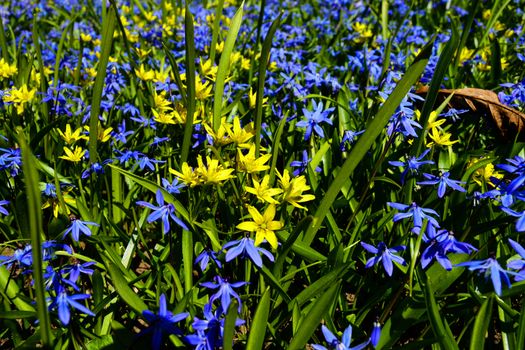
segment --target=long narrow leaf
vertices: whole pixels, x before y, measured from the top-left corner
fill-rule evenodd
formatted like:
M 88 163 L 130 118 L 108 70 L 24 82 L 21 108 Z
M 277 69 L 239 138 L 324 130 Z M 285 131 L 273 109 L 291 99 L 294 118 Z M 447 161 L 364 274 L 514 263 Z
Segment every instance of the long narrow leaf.
M 244 2 L 243 2 L 234 16 L 231 22 L 231 26 L 226 38 L 219 63 L 215 85 L 213 112 L 213 127 L 214 131 L 218 131 L 220 124 L 225 82 L 229 74 L 230 56 L 233 50 L 241 24 L 243 13 Z
M 483 350 L 485 345 L 485 340 L 487 331 L 491 321 L 493 297 L 489 296 L 488 298 L 484 300 L 479 310 L 474 324 L 473 329 L 471 336 L 470 349 L 473 350 Z
M 251 349 L 258 350 L 263 348 L 267 326 L 269 312 L 270 310 L 270 291 L 271 290 L 267 289 L 260 300 L 256 310 L 253 322 L 250 331 L 246 347 L 246 349 Z
M 41 198 L 37 168 L 37 164 L 26 140 L 22 129 L 18 129 L 18 140 L 22 153 L 22 165 L 27 196 L 27 208 L 29 215 L 29 222 L 32 250 L 32 273 L 36 297 L 37 313 L 40 327 L 42 346 L 50 347 L 52 339 L 51 326 L 47 308 L 47 304 L 45 294 L 45 288 L 43 274 L 42 242 L 45 238 L 43 230 L 43 223 L 41 207 Z
M 350 154 L 336 177 L 325 194 L 303 239 L 303 241 L 306 245 L 310 245 L 337 196 L 343 185 L 348 178 L 365 155 L 368 150 L 376 139 L 381 133 L 398 106 L 401 102 L 412 86 L 419 78 L 427 63 L 429 54 L 428 49 L 425 49 L 416 61 L 409 68 L 406 73 L 372 121 L 368 125 L 364 134 L 359 138 L 358 142 L 354 145 Z
M 191 144 L 191 138 L 193 130 L 193 122 L 195 107 L 195 78 L 195 50 L 193 17 L 188 6 L 186 6 L 185 17 L 185 46 L 186 54 L 185 58 L 186 66 L 187 102 L 186 106 L 187 112 L 184 131 L 183 142 L 181 153 L 181 164 L 187 161 L 189 151 Z

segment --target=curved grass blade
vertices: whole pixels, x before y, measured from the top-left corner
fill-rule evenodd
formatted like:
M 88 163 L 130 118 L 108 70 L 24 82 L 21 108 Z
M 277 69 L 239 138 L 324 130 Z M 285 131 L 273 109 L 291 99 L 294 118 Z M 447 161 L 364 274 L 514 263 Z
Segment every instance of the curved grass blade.
M 32 269 L 32 273 L 36 297 L 36 306 L 40 329 L 42 345 L 46 348 L 50 347 L 52 339 L 51 327 L 45 294 L 45 288 L 43 274 L 43 269 L 42 242 L 45 238 L 43 230 L 43 223 L 41 207 L 41 196 L 37 168 L 37 164 L 25 138 L 23 131 L 20 127 L 18 130 L 18 140 L 22 154 L 22 166 L 27 196 L 27 208 L 29 215 L 29 222 L 32 250 L 32 258 L 33 262 Z
M 268 319 L 270 308 L 270 292 L 269 288 L 267 288 L 259 302 L 254 317 L 247 342 L 246 349 L 250 349 L 259 350 L 263 348 L 265 337 Z
M 437 338 L 442 349 L 449 350 L 460 350 L 450 330 L 446 324 L 446 320 L 442 319 L 439 308 L 435 299 L 434 292 L 432 289 L 431 285 L 428 281 L 425 281 L 424 289 L 425 303 L 431 326 L 436 337 Z M 424 278 L 427 276 L 423 273 L 424 274 L 419 274 Z
M 339 287 L 339 282 L 337 282 L 321 296 L 316 300 L 308 313 L 302 317 L 299 323 L 298 329 L 291 341 L 288 348 L 290 350 L 304 349 L 307 342 L 315 331 L 319 324 L 323 316 L 330 308 L 333 303 L 337 300 L 336 297 Z
M 111 283 L 114 285 L 115 289 L 122 299 L 125 302 L 138 313 L 142 314 L 143 311 L 148 309 L 147 305 L 143 301 L 130 287 L 127 281 L 120 271 L 120 270 L 116 265 L 109 261 L 105 261 L 106 263 L 107 269 L 111 277 Z
M 186 53 L 185 58 L 186 68 L 187 98 L 187 102 L 186 106 L 187 112 L 184 131 L 183 142 L 181 153 L 181 164 L 187 161 L 188 156 L 191 144 L 191 138 L 193 130 L 193 122 L 195 107 L 195 59 L 194 25 L 193 17 L 187 3 L 185 14 L 185 49 Z
M 92 164 L 98 161 L 97 145 L 99 116 L 103 90 L 106 74 L 106 70 L 109 60 L 112 45 L 115 26 L 115 18 L 116 16 L 114 7 L 110 6 L 109 12 L 107 12 L 102 28 L 103 36 L 102 34 L 101 52 L 99 64 L 94 84 L 91 106 L 89 137 L 89 159 L 91 164 Z
M 493 297 L 489 296 L 488 298 L 484 300 L 479 310 L 474 324 L 473 329 L 471 336 L 470 349 L 473 350 L 483 350 L 485 345 L 486 334 L 490 323 L 491 323 L 492 308 L 493 302 Z
M 272 40 L 277 29 L 280 24 L 280 20 L 282 15 L 282 11 L 271 25 L 263 43 L 261 54 L 259 61 L 259 65 L 256 100 L 255 113 L 255 153 L 257 158 L 259 155 L 261 135 L 262 119 L 263 109 L 264 87 L 267 67 L 270 55 Z M 261 4 L 261 9 L 264 7 Z
M 517 349 L 521 348 L 521 349 L 525 348 L 525 303 L 523 303 L 522 306 L 518 323 L 518 327 L 516 337 L 517 338 L 516 343 L 516 347 Z
M 12 281 L 12 277 L 6 267 L 2 265 L 0 268 L 0 292 L 3 296 L 7 296 L 8 298 L 20 311 L 35 312 L 34 307 L 19 297 L 19 288 L 17 284 Z
M 243 13 L 244 1 L 241 5 L 234 16 L 231 22 L 231 26 L 226 38 L 219 63 L 215 85 L 213 113 L 213 127 L 214 131 L 218 131 L 221 121 L 221 114 L 225 82 L 227 77 L 228 77 L 230 65 L 230 56 L 232 52 L 240 29 Z
M 376 139 L 381 133 L 398 106 L 401 102 L 412 86 L 419 78 L 427 63 L 429 54 L 428 46 L 409 68 L 404 76 L 399 82 L 394 90 L 373 119 L 368 125 L 365 132 L 353 147 L 346 161 L 325 194 L 303 239 L 303 241 L 306 245 L 310 245 L 337 196 L 345 182 L 363 158 Z
M 191 232 L 183 230 L 182 237 L 182 253 L 184 269 L 184 273 L 185 293 L 189 292 L 192 289 L 193 283 L 193 237 Z

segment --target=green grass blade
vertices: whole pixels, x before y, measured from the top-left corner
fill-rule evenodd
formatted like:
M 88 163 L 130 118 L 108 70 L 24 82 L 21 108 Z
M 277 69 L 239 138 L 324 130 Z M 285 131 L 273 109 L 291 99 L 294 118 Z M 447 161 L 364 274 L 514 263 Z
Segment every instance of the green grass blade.
M 491 15 L 487 24 L 481 40 L 479 41 L 478 48 L 482 48 L 482 47 L 490 32 L 502 14 L 504 9 L 508 6 L 511 1 L 512 0 L 505 0 L 502 5 L 502 3 L 500 0 L 496 0 L 491 10 Z
M 449 350 L 455 350 L 459 349 L 459 348 L 454 338 L 449 329 L 445 325 L 444 321 L 441 316 L 439 308 L 435 299 L 434 292 L 432 289 L 431 284 L 426 280 L 424 287 L 425 302 L 429 319 L 434 333 L 439 342 L 442 349 Z M 423 273 L 424 274 L 420 274 L 423 278 L 427 276 Z
M 473 329 L 471 336 L 470 349 L 473 350 L 483 350 L 485 345 L 486 334 L 489 326 L 491 323 L 492 308 L 493 302 L 493 297 L 489 296 L 488 298 L 484 300 L 479 310 L 474 324 Z
M 223 347 L 224 350 L 232 350 L 233 346 L 233 341 L 234 337 L 235 327 L 236 320 L 238 316 L 238 303 L 236 299 L 232 299 L 226 316 L 224 324 Z
M 424 70 L 428 60 L 428 49 L 424 49 L 422 52 L 424 56 L 417 56 L 422 59 L 417 59 L 408 69 L 405 75 L 399 82 L 394 90 L 373 119 L 368 125 L 365 132 L 353 147 L 346 161 L 325 194 L 303 239 L 303 241 L 306 245 L 310 245 L 337 196 L 342 187 L 359 163 L 363 158 L 378 136 L 382 133 L 390 118 L 394 113 L 397 107 Z
M 219 24 L 220 26 L 220 21 L 222 16 L 222 12 L 224 3 L 224 0 L 219 0 L 217 3 L 213 25 L 212 40 L 210 50 L 210 59 L 212 63 L 215 62 L 216 48 L 216 46 L 220 29 Z
M 193 237 L 191 232 L 183 230 L 182 237 L 182 251 L 184 274 L 185 292 L 187 293 L 192 289 L 193 285 Z
M 188 156 L 191 145 L 191 140 L 193 129 L 193 122 L 195 107 L 195 50 L 193 17 L 187 4 L 185 14 L 185 39 L 186 61 L 186 72 L 187 94 L 187 105 L 186 103 L 187 114 L 185 124 L 183 140 L 183 144 L 181 152 L 181 164 L 187 161 Z
M 8 48 L 4 27 L 3 21 L 4 20 L 0 19 L 0 48 L 2 51 L 2 58 L 3 56 L 5 62 L 10 63 Z
M 18 129 L 18 140 L 22 154 L 22 167 L 23 171 L 27 197 L 27 208 L 29 215 L 29 222 L 32 250 L 32 258 L 33 262 L 32 269 L 32 273 L 36 297 L 36 305 L 42 344 L 45 348 L 50 347 L 52 339 L 51 327 L 45 294 L 45 288 L 43 274 L 43 270 L 42 241 L 46 239 L 43 230 L 43 223 L 41 205 L 41 196 L 37 168 L 37 164 L 24 136 L 22 129 Z
M 518 323 L 518 327 L 516 337 L 517 339 L 516 344 L 516 348 L 518 349 L 522 348 L 521 349 L 525 348 L 525 303 L 522 303 L 522 306 L 520 314 Z
M 250 330 L 246 347 L 246 349 L 250 349 L 259 350 L 263 348 L 265 337 L 268 319 L 270 308 L 270 290 L 267 288 L 262 297 L 259 301 Z
M 273 22 L 264 40 L 259 63 L 256 101 L 255 112 L 255 135 L 256 157 L 258 157 L 260 148 L 262 119 L 263 109 L 264 87 L 267 68 L 269 60 L 273 37 L 280 23 L 282 11 Z
M 296 296 L 289 305 L 290 308 L 296 301 L 300 307 L 309 300 L 321 293 L 342 278 L 349 266 L 350 265 L 346 264 L 339 267 L 318 279 L 318 280 L 312 283 L 305 289 Z
M 214 131 L 218 131 L 221 121 L 221 115 L 224 91 L 225 81 L 229 74 L 230 56 L 233 50 L 240 28 L 243 15 L 243 11 L 244 1 L 241 5 L 234 16 L 231 22 L 231 26 L 226 38 L 219 63 L 215 85 L 213 111 L 213 127 Z
M 33 306 L 25 301 L 19 297 L 19 288 L 17 284 L 13 281 L 9 271 L 2 265 L 0 268 L 0 289 L 9 299 L 20 311 L 34 312 L 35 310 Z
M 172 69 L 172 72 L 174 76 L 176 84 L 179 89 L 182 101 L 185 106 L 187 105 L 186 92 L 186 88 L 185 88 L 181 78 L 178 65 L 175 58 L 165 43 L 162 41 L 163 48 Z
M 94 84 L 91 104 L 89 140 L 89 158 L 91 164 L 98 161 L 97 145 L 99 116 L 103 89 L 106 75 L 106 71 L 111 51 L 116 18 L 115 8 L 111 6 L 105 17 L 105 21 L 102 26 L 102 33 L 101 53 L 97 73 Z
M 319 324 L 324 314 L 326 314 L 336 299 L 336 297 L 339 287 L 339 282 L 330 285 L 332 286 L 321 296 L 316 300 L 308 313 L 301 318 L 297 332 L 292 339 L 287 350 L 293 350 L 304 349 L 307 342 L 315 331 Z
M 189 215 L 187 211 L 182 204 L 178 201 L 170 194 L 162 188 L 155 183 L 151 181 L 122 169 L 118 167 L 111 164 L 108 164 L 111 168 L 119 172 L 127 178 L 137 183 L 143 187 L 154 193 L 159 189 L 162 191 L 165 201 L 174 205 L 178 214 L 184 218 L 186 222 L 191 224 L 189 219 Z
M 116 265 L 109 261 L 105 261 L 107 269 L 111 277 L 111 282 L 115 288 L 115 289 L 125 303 L 129 305 L 133 309 L 141 315 L 143 311 L 148 309 L 147 305 L 143 301 L 129 286 L 128 282 L 122 274 L 120 270 Z

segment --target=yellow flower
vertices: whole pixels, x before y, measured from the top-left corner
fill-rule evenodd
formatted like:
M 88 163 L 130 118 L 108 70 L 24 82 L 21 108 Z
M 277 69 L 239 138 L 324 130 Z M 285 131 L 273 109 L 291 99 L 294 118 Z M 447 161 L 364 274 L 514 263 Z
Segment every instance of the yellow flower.
M 251 109 L 255 108 L 256 104 L 257 92 L 253 93 L 251 86 L 248 95 L 249 99 L 249 103 L 250 109 Z M 265 106 L 268 99 L 269 98 L 263 98 L 263 104 L 261 105 Z
M 209 59 L 205 61 L 201 59 L 200 63 L 199 64 L 201 72 L 204 76 L 210 78 L 211 80 L 215 80 L 218 68 L 218 67 L 214 65 L 212 61 Z
M 315 196 L 311 194 L 303 194 L 303 192 L 309 190 L 310 188 L 306 183 L 306 178 L 302 175 L 298 177 L 294 177 L 291 181 L 289 172 L 285 169 L 282 176 L 277 170 L 277 175 L 279 178 L 279 183 L 283 189 L 282 200 L 286 201 L 294 206 L 294 207 L 307 210 L 307 208 L 299 204 L 305 202 L 315 199 Z
M 479 168 L 473 173 L 472 178 L 479 186 L 482 186 L 482 183 L 490 184 L 494 186 L 496 185 L 491 181 L 491 178 L 502 179 L 504 175 L 495 170 L 494 164 L 487 164 L 486 166 Z M 473 159 L 468 163 L 467 167 L 469 168 L 473 166 L 477 163 L 483 159 Z
M 240 124 L 240 119 L 236 116 L 233 121 L 233 129 L 226 129 L 229 136 L 230 140 L 238 145 L 239 147 L 248 148 L 249 146 L 246 141 L 250 140 L 254 135 L 253 128 L 251 127 L 252 123 L 249 124 L 243 129 Z
M 163 124 L 176 124 L 176 120 L 178 121 L 180 118 L 176 115 L 179 114 L 175 111 L 172 111 L 168 113 L 161 111 L 159 112 L 155 110 L 151 110 L 154 116 L 154 121 Z
M 255 245 L 258 246 L 266 239 L 273 249 L 277 249 L 278 245 L 277 237 L 273 231 L 279 230 L 283 227 L 283 223 L 280 221 L 274 221 L 274 219 L 276 212 L 274 205 L 269 205 L 263 214 L 261 215 L 257 209 L 251 206 L 248 207 L 248 211 L 253 220 L 254 221 L 246 221 L 237 225 L 237 229 L 256 233 L 255 241 Z
M 227 123 L 225 117 L 221 117 L 221 123 L 216 133 L 211 126 L 205 123 L 203 124 L 208 135 L 212 137 L 214 145 L 216 144 L 220 146 L 221 145 L 226 145 L 232 142 L 232 140 L 229 135 L 231 134 L 231 124 Z
M 17 73 L 17 68 L 16 64 L 8 64 L 2 57 L 0 60 L 0 78 L 9 78 L 13 76 L 13 75 Z
M 30 102 L 34 97 L 36 93 L 36 89 L 28 90 L 27 85 L 23 84 L 19 89 L 13 88 L 3 96 L 3 102 L 11 102 L 15 105 L 18 114 L 22 114 L 24 111 L 24 105 Z
M 359 37 L 354 38 L 354 41 L 358 43 L 362 43 L 366 41 L 369 38 L 373 36 L 373 33 L 368 25 L 359 22 L 355 22 L 352 26 L 355 31 L 359 34 Z
M 474 52 L 474 50 L 472 49 L 468 49 L 467 47 L 463 47 L 460 53 L 459 59 L 458 61 L 458 65 L 462 67 L 463 63 L 471 58 Z
M 193 187 L 199 184 L 200 181 L 198 175 L 193 170 L 187 163 L 188 162 L 184 162 L 182 165 L 181 172 L 179 172 L 171 168 L 168 170 L 174 175 L 181 181 L 188 186 Z
M 429 116 L 427 127 L 427 130 L 440 126 L 446 121 L 445 119 L 441 119 L 437 120 L 437 118 L 438 116 L 436 111 L 432 111 Z M 415 113 L 416 119 L 419 121 L 421 114 L 422 113 L 418 110 L 416 110 Z
M 78 162 L 82 160 L 82 158 L 86 152 L 86 150 L 83 150 L 80 146 L 76 146 L 73 152 L 68 147 L 63 147 L 63 151 L 67 154 L 59 157 L 59 158 L 67 160 L 73 162 Z
M 234 169 L 223 169 L 222 165 L 219 165 L 219 161 L 216 159 L 212 159 L 208 156 L 206 157 L 207 163 L 205 166 L 201 156 L 199 155 L 197 160 L 198 162 L 198 168 L 195 169 L 195 172 L 199 175 L 201 179 L 204 183 L 219 184 L 223 181 L 227 180 L 235 176 L 231 175 Z
M 255 146 L 253 143 L 247 154 L 243 155 L 239 148 L 238 151 L 238 164 L 239 170 L 245 172 L 249 173 L 253 173 L 263 171 L 269 169 L 269 166 L 264 164 L 271 158 L 271 154 L 262 155 L 258 158 L 255 157 Z
M 439 129 L 435 127 L 431 129 L 431 134 L 430 132 L 429 136 L 433 141 L 427 143 L 427 147 L 429 147 L 435 144 L 437 145 L 444 146 L 450 146 L 460 141 L 458 140 L 452 141 L 450 140 L 451 136 L 451 134 Z
M 98 130 L 98 132 L 97 139 L 102 142 L 106 142 L 110 139 L 112 130 L 114 129 L 111 127 L 110 127 L 106 129 L 103 128 L 99 122 L 97 130 Z M 89 133 L 90 127 L 86 125 L 85 127 L 84 125 L 85 130 Z
M 143 64 L 141 64 L 139 68 L 140 69 L 135 69 L 135 72 L 138 78 L 144 81 L 150 81 L 154 79 L 155 78 L 155 74 L 154 71 L 150 70 L 145 70 L 145 68 Z
M 91 35 L 83 33 L 80 33 L 80 37 L 82 41 L 86 42 L 90 42 L 93 39 Z
M 195 82 L 195 88 L 196 98 L 200 100 L 203 100 L 211 96 L 212 85 L 211 85 L 207 82 L 202 83 L 201 79 L 197 76 Z
M 254 179 L 253 180 L 254 187 L 245 187 L 245 190 L 249 193 L 253 194 L 257 196 L 259 200 L 273 204 L 279 204 L 279 202 L 272 197 L 279 194 L 283 192 L 283 189 L 271 188 L 268 185 L 270 179 L 269 175 L 265 175 L 263 179 L 260 183 Z
M 82 129 L 83 128 L 79 128 L 72 132 L 71 125 L 67 123 L 66 128 L 64 133 L 61 129 L 57 129 L 58 133 L 67 144 L 71 144 L 81 139 L 86 140 L 90 139 L 85 135 L 81 135 Z

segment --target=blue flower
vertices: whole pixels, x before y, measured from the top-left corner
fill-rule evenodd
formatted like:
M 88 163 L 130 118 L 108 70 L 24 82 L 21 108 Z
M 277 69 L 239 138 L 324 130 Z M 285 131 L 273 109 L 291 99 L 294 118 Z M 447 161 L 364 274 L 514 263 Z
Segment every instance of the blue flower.
M 308 154 L 306 150 L 303 150 L 302 155 L 302 160 L 295 160 L 290 163 L 290 166 L 293 167 L 298 168 L 293 171 L 293 176 L 297 176 L 301 174 L 306 171 L 308 165 L 311 160 L 312 159 L 308 157 Z M 314 171 L 319 172 L 322 170 L 320 167 L 316 167 Z
M 179 183 L 178 178 L 175 177 L 171 184 L 167 179 L 163 178 L 162 179 L 162 184 L 168 193 L 172 194 L 178 194 L 180 193 L 180 189 L 185 187 L 185 184 L 181 183 Z
M 185 319 L 190 315 L 186 312 L 184 313 L 174 314 L 167 310 L 166 298 L 164 294 L 162 294 L 159 299 L 159 309 L 157 314 L 156 314 L 149 310 L 144 310 L 142 313 L 143 316 L 150 325 L 151 326 L 138 334 L 140 336 L 151 333 L 153 333 L 152 340 L 152 349 L 161 349 L 163 333 L 169 334 L 182 335 L 182 331 L 173 324 L 177 323 Z
M 210 297 L 209 303 L 212 304 L 215 300 L 220 299 L 220 305 L 222 309 L 227 311 L 231 302 L 231 297 L 237 298 L 238 304 L 238 312 L 240 313 L 242 304 L 239 295 L 232 288 L 238 288 L 248 283 L 246 282 L 241 282 L 229 283 L 226 278 L 225 280 L 219 276 L 217 276 L 213 279 L 218 283 L 208 282 L 201 283 L 201 285 L 207 288 L 214 289 L 218 289 L 218 291 Z
M 406 157 L 406 162 L 398 161 L 389 161 L 389 164 L 394 166 L 403 167 L 404 169 L 401 175 L 401 182 L 403 185 L 406 175 L 409 174 L 413 175 L 418 173 L 420 167 L 425 164 L 434 164 L 433 160 L 427 160 L 421 161 L 430 151 L 430 149 L 426 149 L 421 155 L 417 157 L 411 156 Z
M 525 231 L 525 211 L 518 212 L 509 208 L 502 206 L 501 209 L 503 211 L 509 215 L 519 218 L 516 221 L 516 229 L 519 233 Z
M 0 213 L 5 215 L 9 215 L 9 213 L 5 207 L 4 209 L 4 206 L 9 204 L 10 202 L 7 200 L 0 200 Z
M 406 211 L 405 213 L 401 213 L 395 214 L 393 218 L 393 223 L 403 219 L 412 217 L 413 222 L 414 226 L 412 229 L 413 233 L 419 234 L 424 219 L 428 219 L 428 224 L 439 228 L 439 224 L 435 218 L 429 215 L 433 215 L 440 216 L 434 210 L 420 207 L 414 202 L 410 205 L 392 202 L 386 202 L 389 206 L 397 210 Z
M 91 236 L 91 231 L 89 227 L 86 225 L 98 226 L 100 225 L 94 222 L 82 221 L 80 219 L 72 218 L 71 220 L 71 224 L 66 230 L 63 235 L 63 239 L 70 233 L 73 240 L 78 242 L 80 237 L 80 233 L 82 233 L 87 236 Z
M 421 256 L 421 262 L 423 269 L 425 268 L 435 259 L 441 264 L 443 268 L 450 271 L 452 269 L 452 265 L 447 256 L 448 253 L 469 254 L 477 249 L 468 243 L 460 242 L 456 240 L 453 232 L 443 229 L 438 231 L 434 226 L 429 225 L 426 232 L 423 237 L 424 241 L 429 244 Z
M 96 315 L 86 307 L 77 301 L 90 298 L 90 294 L 84 294 L 68 295 L 67 291 L 64 287 L 60 287 L 57 293 L 49 307 L 51 309 L 57 308 L 58 312 L 58 316 L 63 325 L 67 326 L 70 320 L 71 314 L 70 307 L 74 308 L 87 315 L 94 316 Z
M 211 260 L 215 262 L 219 268 L 223 268 L 221 263 L 218 259 L 217 256 L 217 252 L 207 248 L 205 248 L 197 257 L 195 260 L 195 264 L 199 264 L 200 267 L 203 272 L 207 267 L 210 261 Z
M 478 273 L 484 273 L 485 278 L 488 278 L 490 276 L 496 294 L 500 296 L 502 292 L 502 285 L 501 281 L 503 280 L 510 289 L 511 284 L 508 275 L 510 272 L 502 268 L 494 257 L 490 257 L 485 260 L 480 260 L 470 261 L 461 263 L 454 265 L 457 267 L 467 267 L 471 271 L 478 271 Z
M 407 264 L 404 259 L 395 254 L 406 249 L 406 246 L 398 246 L 391 248 L 387 247 L 384 242 L 380 242 L 377 247 L 377 248 L 371 245 L 361 241 L 361 246 L 366 250 L 371 253 L 376 254 L 376 256 L 369 259 L 366 263 L 365 268 L 369 268 L 375 265 L 381 261 L 383 262 L 383 266 L 386 272 L 390 276 L 392 276 L 393 270 L 393 265 L 392 260 L 404 266 Z
M 516 242 L 509 238 L 509 242 L 513 249 L 520 255 L 522 259 L 516 259 L 512 260 L 507 263 L 507 268 L 513 269 L 518 271 L 516 276 L 515 277 L 515 281 L 521 281 L 525 280 L 525 250 L 520 244 Z
M 69 281 L 76 283 L 76 282 L 79 278 L 81 273 L 87 274 L 88 275 L 92 275 L 94 271 L 94 270 L 88 267 L 97 263 L 93 261 L 82 263 L 78 262 L 74 263 L 75 264 L 65 266 L 62 270 L 64 274 L 69 272 Z
M 340 340 L 324 325 L 322 325 L 322 331 L 325 338 L 326 343 L 328 344 L 328 349 L 324 346 L 316 344 L 312 344 L 313 350 L 326 350 L 330 349 L 339 350 L 359 350 L 364 348 L 370 343 L 370 339 L 367 341 L 353 347 L 349 347 L 352 339 L 352 327 L 350 324 L 343 333 L 341 340 Z
M 325 122 L 332 125 L 332 120 L 328 118 L 328 115 L 336 109 L 333 107 L 323 110 L 324 106 L 322 101 L 318 104 L 314 101 L 312 101 L 314 111 L 310 111 L 304 107 L 303 110 L 304 116 L 306 119 L 296 123 L 296 127 L 305 127 L 306 129 L 304 140 L 310 140 L 313 130 L 319 137 L 324 138 L 324 134 L 323 130 L 320 125 L 321 123 Z
M 261 269 L 263 264 L 262 259 L 259 253 L 261 253 L 266 256 L 269 260 L 273 262 L 274 258 L 272 254 L 268 251 L 260 247 L 255 246 L 254 240 L 248 237 L 246 237 L 239 240 L 233 241 L 226 243 L 223 247 L 223 249 L 227 249 L 233 247 L 227 251 L 225 259 L 227 263 L 229 262 L 238 256 L 245 257 L 249 257 L 252 262 Z
M 379 322 L 377 321 L 375 322 L 374 323 L 372 333 L 370 339 L 371 344 L 375 347 L 376 347 L 379 342 L 381 334 L 381 326 Z
M 344 151 L 348 150 L 348 146 L 354 143 L 355 142 L 357 137 L 365 132 L 365 130 L 358 131 L 346 130 L 345 129 L 343 137 L 340 144 L 340 151 Z
M 447 186 L 455 190 L 462 192 L 466 192 L 466 190 L 459 185 L 466 183 L 456 180 L 452 180 L 449 178 L 450 172 L 444 172 L 441 176 L 437 176 L 430 174 L 424 173 L 423 176 L 428 179 L 425 181 L 417 182 L 418 185 L 433 185 L 438 184 L 438 198 L 442 198 L 446 192 Z
M 163 231 L 165 235 L 170 229 L 170 218 L 177 224 L 185 230 L 189 231 L 188 227 L 184 223 L 184 222 L 175 215 L 175 209 L 174 205 L 170 203 L 164 205 L 164 200 L 162 192 L 159 188 L 156 193 L 156 200 L 159 206 L 158 207 L 144 201 L 138 201 L 137 204 L 143 206 L 153 209 L 153 212 L 148 216 L 147 221 L 150 223 L 159 219 L 161 219 L 163 224 Z
M 511 159 L 506 160 L 511 164 L 498 164 L 497 167 L 506 171 L 516 176 L 508 185 L 506 189 L 507 193 L 512 194 L 521 186 L 525 183 L 525 159 L 519 156 L 515 156 L 515 157 Z
M 0 265 L 5 265 L 9 269 L 14 265 L 20 268 L 30 268 L 32 265 L 32 254 L 31 245 L 26 245 L 25 247 L 20 249 L 16 249 L 11 256 L 5 255 L 0 255 Z

